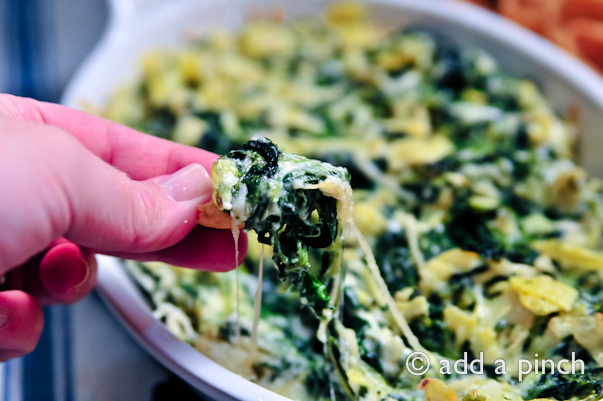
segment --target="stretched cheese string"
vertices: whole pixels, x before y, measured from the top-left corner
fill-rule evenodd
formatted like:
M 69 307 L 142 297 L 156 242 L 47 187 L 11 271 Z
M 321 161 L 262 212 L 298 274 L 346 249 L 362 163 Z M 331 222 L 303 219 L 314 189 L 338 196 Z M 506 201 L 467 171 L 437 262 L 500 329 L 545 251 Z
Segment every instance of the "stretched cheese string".
M 240 307 L 239 286 L 239 257 L 238 242 L 240 233 L 239 228 L 239 224 L 235 218 L 233 218 L 232 221 L 231 229 L 234 240 L 235 246 L 235 259 L 236 281 L 236 327 L 235 325 L 236 334 L 235 335 L 236 343 L 239 343 L 240 339 Z
M 339 200 L 338 209 L 338 217 L 349 226 L 349 230 L 357 239 L 361 248 L 365 254 L 365 258 L 370 271 L 384 296 L 386 302 L 394 320 L 408 341 L 412 349 L 422 351 L 428 354 L 432 360 L 434 359 L 432 354 L 423 347 L 412 331 L 403 315 L 399 311 L 393 298 L 381 274 L 372 250 L 370 246 L 356 225 L 353 218 L 353 210 L 352 189 L 348 182 L 332 180 L 330 176 L 328 179 L 320 183 L 312 185 L 306 187 L 319 189 L 325 195 Z
M 339 268 L 340 270 L 338 277 L 339 282 L 339 286 L 335 288 L 339 288 L 335 305 L 337 309 L 336 313 L 339 314 L 339 318 L 342 320 L 343 319 L 344 307 L 345 307 L 344 302 L 345 301 L 344 290 L 346 269 L 344 263 L 344 254 L 345 248 L 344 244 L 343 227 L 341 230 L 340 243 L 341 243 L 340 247 L 341 251 L 340 264 Z M 339 303 L 339 307 L 337 307 L 337 303 Z
M 264 258 L 264 249 L 265 245 L 263 243 L 261 246 L 260 260 L 259 265 L 258 282 L 256 290 L 254 297 L 254 317 L 252 333 L 251 339 L 251 343 L 250 360 L 255 360 L 257 353 L 258 348 L 257 333 L 259 322 L 261 309 L 262 297 L 263 268 Z
M 413 333 L 404 317 L 397 308 L 394 300 L 390 293 L 386 284 L 380 273 L 375 257 L 370 246 L 353 221 L 350 222 L 351 230 L 355 235 L 361 248 L 365 254 L 365 258 L 370 271 L 378 285 L 383 295 L 394 320 L 408 341 L 413 350 L 425 351 L 418 339 Z
M 348 223 L 358 239 L 360 247 L 365 253 L 365 257 L 369 269 L 381 290 L 384 296 L 389 309 L 396 323 L 406 338 L 409 344 L 414 351 L 420 351 L 426 354 L 430 360 L 433 366 L 437 366 L 439 362 L 434 353 L 426 349 L 422 346 L 410 327 L 407 321 L 398 309 L 395 302 L 388 289 L 387 285 L 381 275 L 372 250 L 365 238 L 352 220 Z
M 399 311 L 380 272 L 373 253 L 370 246 L 356 225 L 353 218 L 353 212 L 352 189 L 348 182 L 341 181 L 328 177 L 327 179 L 317 184 L 304 185 L 303 188 L 308 189 L 318 189 L 325 195 L 337 199 L 339 202 L 337 210 L 338 217 L 350 227 L 350 232 L 355 235 L 361 248 L 365 254 L 365 258 L 370 271 L 373 276 L 383 295 L 394 320 L 414 351 L 418 350 L 426 352 L 433 361 L 434 356 L 421 345 L 417 337 L 415 336 L 403 315 Z M 233 218 L 232 231 L 235 238 L 237 267 L 238 267 L 238 237 L 239 233 L 237 220 Z M 238 274 L 237 277 L 237 341 L 240 337 L 239 322 L 239 305 L 238 282 Z

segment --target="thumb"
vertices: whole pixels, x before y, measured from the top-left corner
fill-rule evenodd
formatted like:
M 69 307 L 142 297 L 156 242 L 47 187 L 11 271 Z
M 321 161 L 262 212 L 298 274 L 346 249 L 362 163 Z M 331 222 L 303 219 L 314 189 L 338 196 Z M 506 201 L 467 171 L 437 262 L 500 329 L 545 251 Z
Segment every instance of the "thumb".
M 110 171 L 110 166 L 90 166 L 91 169 L 108 170 L 106 175 L 96 180 L 88 181 L 87 188 L 81 188 L 70 197 L 78 214 L 64 237 L 82 246 L 106 252 L 148 252 L 162 249 L 171 246 L 183 239 L 197 223 L 198 205 L 211 199 L 213 184 L 210 176 L 201 164 L 193 163 L 168 176 L 159 177 L 143 181 L 131 181 L 127 175 L 117 171 Z
M 63 237 L 81 246 L 104 253 L 126 252 L 131 253 L 153 252 L 175 244 L 184 238 L 196 224 L 199 205 L 210 200 L 213 188 L 210 174 L 199 164 L 193 163 L 168 176 L 157 177 L 143 181 L 135 181 L 93 154 L 71 135 L 55 127 L 23 122 L 10 122 L 2 124 L 8 134 L 0 136 L 0 171 L 18 172 L 18 174 L 0 174 L 0 187 L 3 192 L 0 219 L 0 271 L 23 263 L 30 256 L 46 248 L 53 239 Z

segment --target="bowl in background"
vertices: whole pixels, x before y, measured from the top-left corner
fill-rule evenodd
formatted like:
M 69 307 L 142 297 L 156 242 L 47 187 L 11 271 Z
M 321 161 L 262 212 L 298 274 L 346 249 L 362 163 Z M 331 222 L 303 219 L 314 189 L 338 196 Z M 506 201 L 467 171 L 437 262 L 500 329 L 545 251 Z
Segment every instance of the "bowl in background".
M 603 124 L 603 81 L 594 71 L 544 39 L 492 13 L 467 4 L 440 0 L 368 0 L 374 19 L 388 27 L 419 26 L 439 33 L 462 45 L 483 48 L 498 60 L 502 69 L 512 75 L 532 78 L 537 82 L 555 109 L 562 112 L 572 106 L 580 106 L 582 135 L 580 142 L 581 163 L 590 174 L 603 176 L 603 160 L 598 153 L 603 147 L 603 136 L 599 132 Z M 237 30 L 245 21 L 245 16 L 249 10 L 268 9 L 275 5 L 283 7 L 287 18 L 319 12 L 329 1 L 321 0 L 112 0 L 112 14 L 109 26 L 102 40 L 73 78 L 63 97 L 63 104 L 78 108 L 83 100 L 97 107 L 104 106 L 109 96 L 118 85 L 135 78 L 141 56 L 149 50 L 159 47 L 183 47 L 185 33 L 203 34 L 218 26 Z M 161 362 L 203 393 L 217 400 L 284 400 L 286 399 L 249 381 L 223 368 L 173 336 L 162 324 L 153 318 L 151 310 L 136 286 L 124 271 L 118 259 L 99 256 L 98 288 L 107 305 L 141 345 Z

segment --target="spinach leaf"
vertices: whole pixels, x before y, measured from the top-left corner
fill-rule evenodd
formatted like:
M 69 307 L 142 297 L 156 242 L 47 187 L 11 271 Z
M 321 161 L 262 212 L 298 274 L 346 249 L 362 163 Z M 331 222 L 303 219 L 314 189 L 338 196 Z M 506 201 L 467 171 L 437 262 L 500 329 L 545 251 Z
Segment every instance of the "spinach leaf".
M 599 397 L 603 394 L 603 381 L 598 377 L 599 369 L 589 371 L 585 371 L 585 375 L 571 374 L 566 375 L 558 373 L 542 375 L 539 381 L 533 387 L 528 390 L 526 399 L 543 398 L 553 398 L 559 400 L 567 400 L 575 397 L 582 399 L 592 395 Z
M 320 249 L 324 252 L 332 252 L 332 247 L 341 229 L 338 219 L 338 200 L 322 192 L 319 187 L 324 182 L 349 188 L 350 175 L 346 169 L 281 151 L 275 144 L 266 138 L 257 137 L 224 155 L 213 166 L 212 173 L 215 183 L 214 200 L 218 207 L 238 221 L 245 223 L 245 230 L 255 230 L 260 242 L 274 247 L 273 259 L 279 271 L 279 278 L 287 286 L 296 287 L 318 313 L 329 305 L 330 299 L 325 282 L 334 271 L 323 266 L 316 278 L 310 271 L 309 249 Z M 335 258 L 328 255 L 332 262 Z

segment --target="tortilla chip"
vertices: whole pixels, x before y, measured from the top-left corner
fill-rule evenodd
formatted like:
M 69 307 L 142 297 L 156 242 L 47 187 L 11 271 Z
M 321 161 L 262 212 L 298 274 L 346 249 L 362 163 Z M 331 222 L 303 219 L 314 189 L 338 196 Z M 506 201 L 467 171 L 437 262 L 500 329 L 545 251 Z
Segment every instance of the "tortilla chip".
M 231 229 L 232 225 L 232 217 L 228 214 L 218 208 L 216 204 L 212 200 L 198 207 L 199 211 L 198 224 L 207 227 L 219 229 Z

